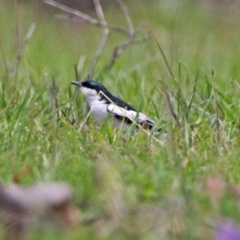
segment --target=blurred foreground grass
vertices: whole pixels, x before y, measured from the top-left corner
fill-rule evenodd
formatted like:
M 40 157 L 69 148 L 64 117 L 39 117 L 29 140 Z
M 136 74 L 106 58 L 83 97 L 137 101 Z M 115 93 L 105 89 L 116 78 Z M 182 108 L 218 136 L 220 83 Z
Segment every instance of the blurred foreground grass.
M 240 70 L 239 20 L 229 15 L 187 3 L 163 4 L 136 4 L 134 0 L 129 7 L 135 25 L 144 20 L 148 22 L 145 32 L 151 30 L 167 57 L 174 78 L 171 77 L 156 43 L 153 39 L 146 43 L 130 47 L 117 62 L 111 71 L 104 73 L 99 80 L 113 92 L 153 118 L 168 131 L 168 136 L 162 145 L 143 135 L 133 138 L 114 132 L 108 125 L 100 128 L 91 117 L 81 132 L 77 131 L 60 112 L 65 112 L 70 120 L 83 121 L 87 114 L 83 97 L 78 97 L 69 85 L 74 78 L 74 64 L 78 63 L 80 55 L 86 57 L 82 76 L 86 77 L 87 72 L 102 35 L 101 30 L 85 24 L 56 20 L 53 14 L 62 13 L 47 6 L 40 8 L 37 4 L 21 3 L 18 8 L 19 20 L 19 35 L 21 42 L 31 23 L 36 22 L 36 29 L 25 51 L 19 67 L 17 76 L 7 76 L 2 58 L 0 60 L 0 126 L 0 171 L 1 181 L 5 184 L 17 181 L 24 185 L 40 182 L 57 181 L 66 181 L 72 185 L 76 193 L 75 201 L 81 212 L 81 220 L 77 227 L 63 234 L 47 231 L 43 233 L 36 233 L 36 239 L 132 239 L 213 239 L 214 227 L 218 220 L 228 218 L 240 223 L 238 193 L 219 189 L 215 181 L 212 187 L 205 183 L 214 176 L 220 177 L 229 184 L 238 185 L 240 169 L 239 154 L 239 113 L 240 109 L 239 92 Z M 13 3 L 1 2 L 0 14 L 1 30 L 0 39 L 9 68 L 16 57 L 15 16 Z M 109 61 L 113 47 L 123 40 L 116 32 L 96 67 L 95 78 Z M 110 23 L 124 25 L 124 18 L 117 8 L 107 8 L 106 17 Z M 166 95 L 168 94 L 178 118 L 178 124 L 172 117 Z

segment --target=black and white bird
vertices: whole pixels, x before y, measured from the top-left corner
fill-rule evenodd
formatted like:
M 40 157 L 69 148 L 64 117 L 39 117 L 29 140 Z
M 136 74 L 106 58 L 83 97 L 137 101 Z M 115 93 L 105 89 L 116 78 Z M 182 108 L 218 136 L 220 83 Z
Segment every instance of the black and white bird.
M 137 111 L 131 106 L 113 95 L 101 84 L 99 82 L 88 80 L 89 81 L 77 82 L 71 82 L 71 84 L 77 86 L 86 98 L 88 104 L 91 112 L 99 124 L 102 125 L 107 118 L 112 120 L 113 124 L 116 129 L 121 129 L 126 130 L 130 125 L 135 123 L 137 127 L 141 126 L 145 129 L 151 130 L 154 126 L 155 122 L 151 119 L 142 113 Z M 158 132 L 162 129 L 158 129 L 156 131 Z

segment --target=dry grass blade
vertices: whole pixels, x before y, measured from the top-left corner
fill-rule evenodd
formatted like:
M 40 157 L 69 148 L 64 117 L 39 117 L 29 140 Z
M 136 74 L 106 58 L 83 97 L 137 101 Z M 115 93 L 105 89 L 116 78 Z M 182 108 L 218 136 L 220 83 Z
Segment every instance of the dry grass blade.
M 188 116 L 193 102 L 193 100 L 196 92 L 196 88 L 198 80 L 199 73 L 197 73 L 197 75 L 195 79 L 194 85 L 191 98 L 187 108 L 187 114 Z
M 181 127 L 180 123 L 178 119 L 178 117 L 174 110 L 174 108 L 171 101 L 166 85 L 161 81 L 160 81 L 163 85 L 164 86 L 164 90 L 167 100 L 170 111 L 177 124 L 179 128 Z
M 79 81 L 79 76 L 78 75 L 82 76 L 81 75 L 81 73 L 83 69 L 86 58 L 85 56 L 81 56 L 79 59 L 78 65 L 75 70 L 76 77 L 76 81 Z
M 240 89 L 240 84 L 234 79 L 232 79 L 231 83 L 235 84 L 237 87 L 239 91 Z
M 16 24 L 15 22 L 16 26 L 16 33 L 15 37 L 16 37 L 15 41 L 16 41 L 17 54 L 17 58 L 20 58 L 20 43 L 19 28 L 19 24 L 18 9 L 18 0 L 14 0 L 15 16 L 16 22 L 15 20 Z
M 12 69 L 11 76 L 15 76 L 15 79 L 17 79 L 17 77 L 18 67 L 25 49 L 25 48 L 29 41 L 33 33 L 36 26 L 36 24 L 34 23 L 32 23 L 26 35 L 23 43 L 21 47 L 20 43 L 19 28 L 18 5 L 18 1 L 16 0 L 14 0 L 15 11 L 16 25 L 16 42 L 17 54 L 16 59 L 13 65 Z M 9 74 L 9 71 L 8 72 Z
M 53 118 L 55 123 L 57 123 L 59 117 L 57 113 L 58 106 L 58 102 L 57 97 L 59 90 L 58 86 L 57 86 L 54 78 L 53 77 L 52 83 L 50 87 L 50 101 L 51 105 L 52 115 Z
M 22 56 L 27 45 L 32 36 L 34 31 L 36 27 L 36 24 L 34 23 L 32 23 L 24 39 L 24 41 L 21 47 L 19 45 L 18 48 L 18 52 L 17 57 L 14 63 L 12 73 L 13 76 L 17 76 L 18 67 L 20 63 Z
M 65 118 L 70 125 L 74 126 L 75 125 L 75 121 L 71 121 L 68 117 L 66 113 L 62 110 L 61 109 L 61 113 Z
M 88 113 L 83 122 L 81 122 L 80 127 L 79 125 L 78 131 L 81 132 L 87 121 L 90 116 L 90 115 L 92 111 L 92 107 L 93 109 L 94 103 Z
M 0 41 L 0 49 L 2 54 L 3 62 L 5 67 L 6 75 L 8 76 L 9 71 L 7 62 L 5 54 L 1 40 Z
M 176 81 L 175 81 L 173 73 L 167 59 L 161 46 L 158 41 L 154 35 L 153 33 L 152 36 L 153 36 L 156 43 L 158 47 L 163 58 L 169 72 L 172 79 L 175 84 L 176 85 L 177 85 Z
M 215 106 L 216 114 L 216 118 L 217 134 L 217 143 L 221 142 L 220 141 L 221 136 L 220 129 L 220 124 L 219 120 L 220 122 L 219 115 L 219 107 L 217 95 L 216 84 L 214 72 L 214 70 L 212 70 L 212 79 L 213 83 L 214 97 Z

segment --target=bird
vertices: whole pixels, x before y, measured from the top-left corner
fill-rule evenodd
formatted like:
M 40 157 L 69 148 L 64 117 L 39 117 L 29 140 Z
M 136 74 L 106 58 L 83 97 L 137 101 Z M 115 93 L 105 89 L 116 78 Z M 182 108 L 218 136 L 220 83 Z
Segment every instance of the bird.
M 155 122 L 144 114 L 138 111 L 130 105 L 119 98 L 111 94 L 107 89 L 107 88 L 100 83 L 96 81 L 90 80 L 80 82 L 76 81 L 71 82 L 71 84 L 77 86 L 85 97 L 90 108 L 90 110 L 93 115 L 98 123 L 98 124 L 102 125 L 107 119 L 112 120 L 115 129 L 121 129 L 126 130 L 130 125 L 135 124 L 138 129 L 140 126 L 146 130 L 150 130 L 154 128 Z M 161 129 L 160 128 L 155 131 L 160 133 Z

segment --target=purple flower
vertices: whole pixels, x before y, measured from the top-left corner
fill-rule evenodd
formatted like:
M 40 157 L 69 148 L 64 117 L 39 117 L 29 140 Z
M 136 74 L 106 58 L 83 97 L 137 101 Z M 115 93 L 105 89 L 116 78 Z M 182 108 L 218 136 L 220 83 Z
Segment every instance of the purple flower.
M 231 221 L 224 221 L 226 222 L 221 222 L 217 227 L 215 234 L 215 240 L 240 240 L 240 230 L 239 226 L 235 223 Z

